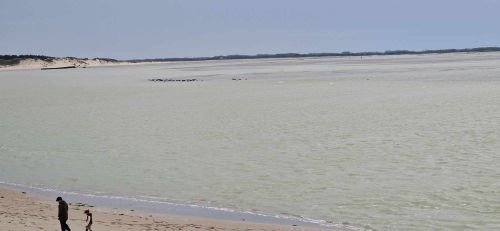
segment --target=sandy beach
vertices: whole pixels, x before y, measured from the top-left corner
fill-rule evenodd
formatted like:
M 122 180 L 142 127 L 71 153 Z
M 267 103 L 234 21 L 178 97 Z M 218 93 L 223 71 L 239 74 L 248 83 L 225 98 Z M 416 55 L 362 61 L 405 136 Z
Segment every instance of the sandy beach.
M 85 219 L 84 210 L 90 209 L 93 214 L 94 220 L 93 230 L 120 231 L 131 230 L 135 231 L 144 230 L 298 230 L 309 230 L 313 231 L 328 230 L 332 229 L 323 229 L 285 225 L 252 223 L 243 221 L 239 222 L 234 221 L 216 220 L 160 214 L 151 214 L 127 210 L 97 207 L 72 201 L 67 201 L 70 205 L 70 209 L 69 213 L 70 217 L 68 223 L 73 230 L 83 230 L 85 226 Z M 59 230 L 59 224 L 57 218 L 57 203 L 47 198 L 38 197 L 25 192 L 19 192 L 4 188 L 0 188 L 0 230 L 5 231 L 36 230 Z

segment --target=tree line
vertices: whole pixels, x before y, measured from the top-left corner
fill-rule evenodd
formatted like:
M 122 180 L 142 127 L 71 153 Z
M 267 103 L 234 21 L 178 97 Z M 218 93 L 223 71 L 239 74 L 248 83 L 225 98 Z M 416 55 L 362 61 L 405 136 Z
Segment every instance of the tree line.
M 131 62 L 154 62 L 177 61 L 193 61 L 216 60 L 244 59 L 276 58 L 294 58 L 317 57 L 335 57 L 358 56 L 390 55 L 420 54 L 440 54 L 449 53 L 472 52 L 493 52 L 500 51 L 500 47 L 480 47 L 478 48 L 454 49 L 422 50 L 424 51 L 396 50 L 392 50 L 381 52 L 351 52 L 347 51 L 339 53 L 308 53 L 304 54 L 300 53 L 290 53 L 268 54 L 246 55 L 227 55 L 223 56 L 201 57 L 170 58 L 139 59 L 125 60 Z

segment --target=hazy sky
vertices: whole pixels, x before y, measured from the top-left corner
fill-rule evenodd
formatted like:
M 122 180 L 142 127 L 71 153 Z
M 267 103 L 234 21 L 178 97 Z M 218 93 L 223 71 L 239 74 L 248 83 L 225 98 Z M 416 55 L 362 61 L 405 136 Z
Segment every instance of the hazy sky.
M 136 58 L 211 56 L 215 55 L 301 52 L 380 51 L 402 49 L 418 50 L 425 49 L 460 48 L 486 46 L 500 46 L 500 0 L 301 0 L 92 0 L 0 0 L 0 54 L 40 54 L 56 56 L 107 57 L 125 59 Z

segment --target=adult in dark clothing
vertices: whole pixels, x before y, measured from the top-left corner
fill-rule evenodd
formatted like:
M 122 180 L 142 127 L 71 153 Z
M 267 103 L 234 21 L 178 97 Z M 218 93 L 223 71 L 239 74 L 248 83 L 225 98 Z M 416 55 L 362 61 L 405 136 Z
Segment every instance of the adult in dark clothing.
M 66 223 L 68 219 L 68 205 L 61 197 L 57 197 L 56 201 L 59 202 L 58 211 L 58 218 L 60 222 L 61 228 L 62 231 L 72 231 Z

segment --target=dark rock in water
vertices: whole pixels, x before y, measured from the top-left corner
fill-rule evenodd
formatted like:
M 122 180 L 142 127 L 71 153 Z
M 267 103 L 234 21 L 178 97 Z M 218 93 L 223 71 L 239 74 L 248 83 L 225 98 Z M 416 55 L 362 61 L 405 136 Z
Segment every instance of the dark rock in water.
M 232 78 L 233 81 L 236 81 L 247 80 L 247 78 L 241 79 L 243 78 Z
M 22 192 L 22 194 L 26 194 L 26 192 Z
M 201 81 L 203 80 L 193 79 L 167 79 L 169 78 L 165 79 L 155 78 L 153 79 L 148 79 L 149 81 L 156 82 L 188 82 Z

